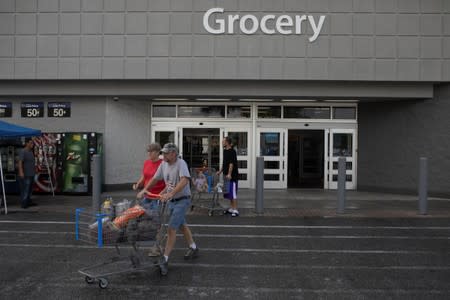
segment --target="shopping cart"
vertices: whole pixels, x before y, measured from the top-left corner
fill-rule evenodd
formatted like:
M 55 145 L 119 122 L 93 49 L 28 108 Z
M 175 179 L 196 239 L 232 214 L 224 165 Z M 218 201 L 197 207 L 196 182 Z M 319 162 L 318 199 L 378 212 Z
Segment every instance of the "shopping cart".
M 221 203 L 220 199 L 223 192 L 223 183 L 219 181 L 220 177 L 216 173 L 215 168 L 191 168 L 191 178 L 192 176 L 191 185 L 192 201 L 191 210 L 197 207 L 207 209 L 209 217 L 214 215 L 214 211 L 220 211 L 222 215 L 225 208 Z
M 103 262 L 80 269 L 78 272 L 85 276 L 86 283 L 92 284 L 97 281 L 100 288 L 105 289 L 108 285 L 108 276 L 127 273 L 160 266 L 160 263 L 163 252 L 162 246 L 166 237 L 166 202 L 159 201 L 158 210 L 154 210 L 144 209 L 140 202 L 128 209 L 119 216 L 103 214 L 94 214 L 91 212 L 80 208 L 76 210 L 76 239 L 85 242 L 97 245 L 100 248 L 112 245 L 116 248 L 117 255 Z M 147 254 L 149 247 L 156 247 L 159 251 L 159 256 L 153 257 L 149 257 Z M 159 197 L 159 195 L 152 195 L 154 198 Z

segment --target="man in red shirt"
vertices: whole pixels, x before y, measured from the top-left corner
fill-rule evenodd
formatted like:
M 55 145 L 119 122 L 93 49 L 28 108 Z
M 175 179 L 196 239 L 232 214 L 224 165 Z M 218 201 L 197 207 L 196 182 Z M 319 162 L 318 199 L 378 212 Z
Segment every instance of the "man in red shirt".
M 159 158 L 161 147 L 159 143 L 151 143 L 147 148 L 148 155 L 148 159 L 144 163 L 142 174 L 138 181 L 133 185 L 133 190 L 145 187 L 147 184 L 153 177 L 163 160 Z M 153 199 L 148 197 L 144 197 L 142 204 L 144 208 L 151 210 L 158 210 L 158 199 Z M 148 193 L 159 194 L 165 189 L 165 184 L 164 180 L 159 180 L 152 188 Z M 159 256 L 160 249 L 156 247 L 152 247 L 150 250 L 149 256 Z

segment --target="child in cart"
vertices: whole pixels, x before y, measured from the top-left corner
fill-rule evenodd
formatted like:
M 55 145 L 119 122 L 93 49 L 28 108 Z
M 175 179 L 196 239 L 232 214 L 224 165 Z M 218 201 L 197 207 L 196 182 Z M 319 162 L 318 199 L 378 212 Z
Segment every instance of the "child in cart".
M 197 192 L 207 192 L 209 188 L 207 178 L 203 172 L 202 168 L 197 171 L 197 177 L 192 179 L 192 183 L 195 188 Z

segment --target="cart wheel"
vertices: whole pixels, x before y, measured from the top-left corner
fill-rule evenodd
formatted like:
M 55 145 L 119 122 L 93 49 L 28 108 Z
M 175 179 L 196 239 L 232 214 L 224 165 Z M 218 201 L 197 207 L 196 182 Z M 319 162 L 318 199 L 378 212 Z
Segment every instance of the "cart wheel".
M 107 279 L 103 278 L 99 278 L 99 287 L 103 289 L 107 288 L 108 284 L 108 283 Z
M 85 279 L 86 283 L 91 284 L 93 284 L 95 280 L 92 278 L 88 276 L 85 276 Z

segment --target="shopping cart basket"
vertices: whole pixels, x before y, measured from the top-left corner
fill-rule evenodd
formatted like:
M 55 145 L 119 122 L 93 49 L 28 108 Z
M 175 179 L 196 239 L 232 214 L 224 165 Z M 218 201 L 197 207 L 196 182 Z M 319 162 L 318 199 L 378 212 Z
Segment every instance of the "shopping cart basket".
M 108 215 L 104 214 L 95 214 L 82 208 L 76 209 L 76 239 L 85 242 L 97 245 L 100 249 L 106 246 L 114 246 L 116 250 L 117 255 L 103 262 L 80 269 L 78 272 L 85 276 L 85 280 L 88 284 L 92 284 L 98 281 L 99 287 L 103 289 L 108 286 L 108 282 L 107 278 L 112 275 L 131 272 L 160 266 L 161 257 L 163 253 L 162 246 L 166 237 L 166 213 L 166 202 L 159 202 L 158 210 L 152 210 L 144 209 L 139 203 L 124 212 L 119 216 Z M 149 247 L 156 247 L 159 251 L 160 255 L 155 257 L 148 257 L 147 252 Z
M 223 212 L 225 208 L 220 202 L 222 191 L 223 183 L 219 181 L 219 175 L 217 175 L 214 168 L 209 168 L 205 170 L 205 168 L 191 168 L 191 176 L 192 178 L 191 183 L 192 203 L 191 210 L 197 207 L 207 209 L 209 216 L 213 216 L 214 212 L 217 211 Z

